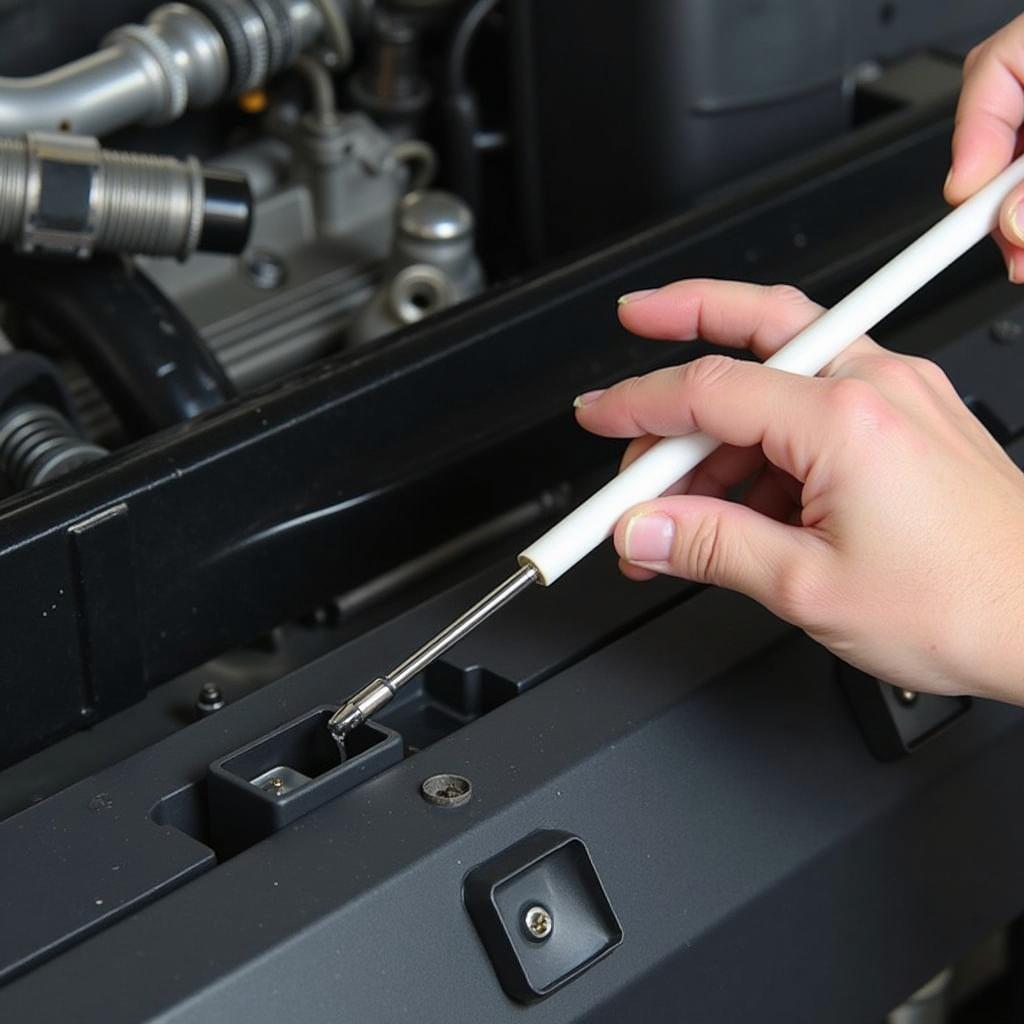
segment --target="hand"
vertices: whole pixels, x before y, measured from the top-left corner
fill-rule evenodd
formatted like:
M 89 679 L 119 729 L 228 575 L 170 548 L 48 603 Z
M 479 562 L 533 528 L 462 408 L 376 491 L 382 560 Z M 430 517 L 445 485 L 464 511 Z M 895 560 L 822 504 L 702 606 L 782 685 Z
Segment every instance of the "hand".
M 804 378 L 724 356 L 709 356 L 580 396 L 575 412 L 582 427 L 605 437 L 634 438 L 622 462 L 630 463 L 659 437 L 702 430 L 725 443 L 667 496 L 638 506 L 620 520 L 613 539 L 625 574 L 639 580 L 661 573 L 735 589 L 752 597 L 854 665 L 895 685 L 944 694 L 967 693 L 1024 703 L 1024 476 L 959 398 L 941 370 L 928 360 L 889 353 L 866 337 L 855 342 L 817 378 Z M 701 338 L 767 358 L 822 311 L 796 289 L 694 279 L 626 298 L 619 315 L 626 328 L 645 337 L 683 341 Z M 725 497 L 747 481 L 742 504 Z
M 1021 129 L 1024 117 L 1024 19 L 1023 14 L 971 51 L 964 62 L 962 91 L 957 111 L 952 147 L 953 159 L 945 187 L 945 198 L 955 206 L 967 199 L 1001 172 L 1021 152 Z M 1018 186 L 1004 202 L 995 239 L 1003 254 L 1011 281 L 1020 284 L 1024 279 L 1024 186 Z

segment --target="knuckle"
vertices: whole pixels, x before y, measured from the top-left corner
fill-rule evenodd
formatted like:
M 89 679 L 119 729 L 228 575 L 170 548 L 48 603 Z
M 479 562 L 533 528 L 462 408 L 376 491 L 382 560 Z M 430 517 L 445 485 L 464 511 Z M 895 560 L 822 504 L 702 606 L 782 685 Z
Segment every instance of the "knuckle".
M 888 414 L 888 406 L 880 392 L 869 382 L 859 378 L 846 377 L 835 379 L 829 396 L 829 408 L 834 418 L 838 420 L 843 429 L 849 431 L 856 430 L 870 432 L 876 432 L 886 419 Z
M 908 357 L 912 365 L 926 383 L 937 390 L 947 392 L 954 389 L 952 383 L 944 370 L 936 363 L 928 359 L 920 357 Z
M 686 387 L 695 388 L 703 388 L 712 387 L 719 383 L 731 373 L 735 365 L 735 360 L 727 356 L 714 354 L 701 357 L 679 367 L 677 371 L 679 382 Z
M 714 582 L 720 578 L 723 556 L 723 540 L 719 517 L 712 515 L 703 515 L 693 523 L 679 557 L 680 568 L 686 577 L 701 582 Z
M 800 306 L 808 304 L 810 301 L 803 291 L 797 287 L 790 284 L 783 283 L 767 286 L 768 298 L 776 303 L 791 306 Z

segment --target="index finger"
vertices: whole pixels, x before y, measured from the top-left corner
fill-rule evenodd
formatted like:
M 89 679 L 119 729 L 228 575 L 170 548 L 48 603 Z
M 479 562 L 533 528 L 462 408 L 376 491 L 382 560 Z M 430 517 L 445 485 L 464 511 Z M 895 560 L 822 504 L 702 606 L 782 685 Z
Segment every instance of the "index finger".
M 956 116 L 952 145 L 953 156 L 950 174 L 945 187 L 946 199 L 954 204 L 962 203 L 1009 165 L 1016 153 L 1019 132 L 1024 120 L 1024 26 L 1024 16 L 1020 16 L 972 54 L 965 66 L 964 79 Z
M 618 307 L 620 322 L 629 330 L 639 335 L 662 340 L 694 340 L 699 337 L 709 342 L 733 348 L 747 349 L 763 360 L 769 357 L 824 312 L 823 307 L 809 299 L 797 288 L 787 285 L 765 285 L 714 279 L 689 279 L 667 285 L 632 301 L 628 299 Z M 876 348 L 866 337 L 846 349 L 852 355 Z

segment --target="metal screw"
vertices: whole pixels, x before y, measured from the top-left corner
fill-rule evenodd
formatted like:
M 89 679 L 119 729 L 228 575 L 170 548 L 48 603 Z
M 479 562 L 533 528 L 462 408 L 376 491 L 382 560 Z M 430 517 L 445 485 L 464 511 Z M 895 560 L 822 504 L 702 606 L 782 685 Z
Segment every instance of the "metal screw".
M 990 330 L 990 336 L 997 344 L 1006 345 L 1013 344 L 1024 339 L 1024 325 L 1010 318 L 1002 318 L 992 323 Z
M 225 704 L 223 693 L 215 683 L 206 683 L 201 688 L 197 697 L 195 705 L 196 710 L 200 716 L 206 716 L 222 708 Z
M 266 785 L 266 789 L 279 796 L 285 785 L 283 778 L 275 777 L 270 779 Z
M 268 251 L 256 249 L 250 252 L 244 257 L 244 266 L 253 285 L 260 290 L 272 290 L 280 287 L 286 279 L 286 267 L 282 260 Z
M 553 918 L 549 911 L 541 905 L 536 905 L 531 907 L 525 912 L 523 922 L 528 936 L 535 941 L 544 941 L 550 936 L 553 930 Z
M 914 691 L 904 688 L 894 688 L 895 697 L 898 703 L 907 707 L 911 706 L 918 700 L 918 693 Z
M 442 807 L 458 807 L 468 802 L 472 794 L 472 786 L 470 780 L 462 776 L 451 774 L 439 774 L 428 777 L 421 785 L 421 794 L 431 804 Z

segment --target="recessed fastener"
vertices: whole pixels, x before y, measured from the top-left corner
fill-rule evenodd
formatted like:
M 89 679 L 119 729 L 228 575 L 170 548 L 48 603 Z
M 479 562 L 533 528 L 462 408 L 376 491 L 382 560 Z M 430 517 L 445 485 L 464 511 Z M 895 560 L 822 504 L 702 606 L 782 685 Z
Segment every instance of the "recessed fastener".
M 472 794 L 472 786 L 470 780 L 462 776 L 448 773 L 430 776 L 421 784 L 421 795 L 431 804 L 442 807 L 458 807 L 468 802 Z
M 550 936 L 553 930 L 553 919 L 551 913 L 544 907 L 538 904 L 528 908 L 524 914 L 523 923 L 528 937 L 535 941 L 544 941 Z

